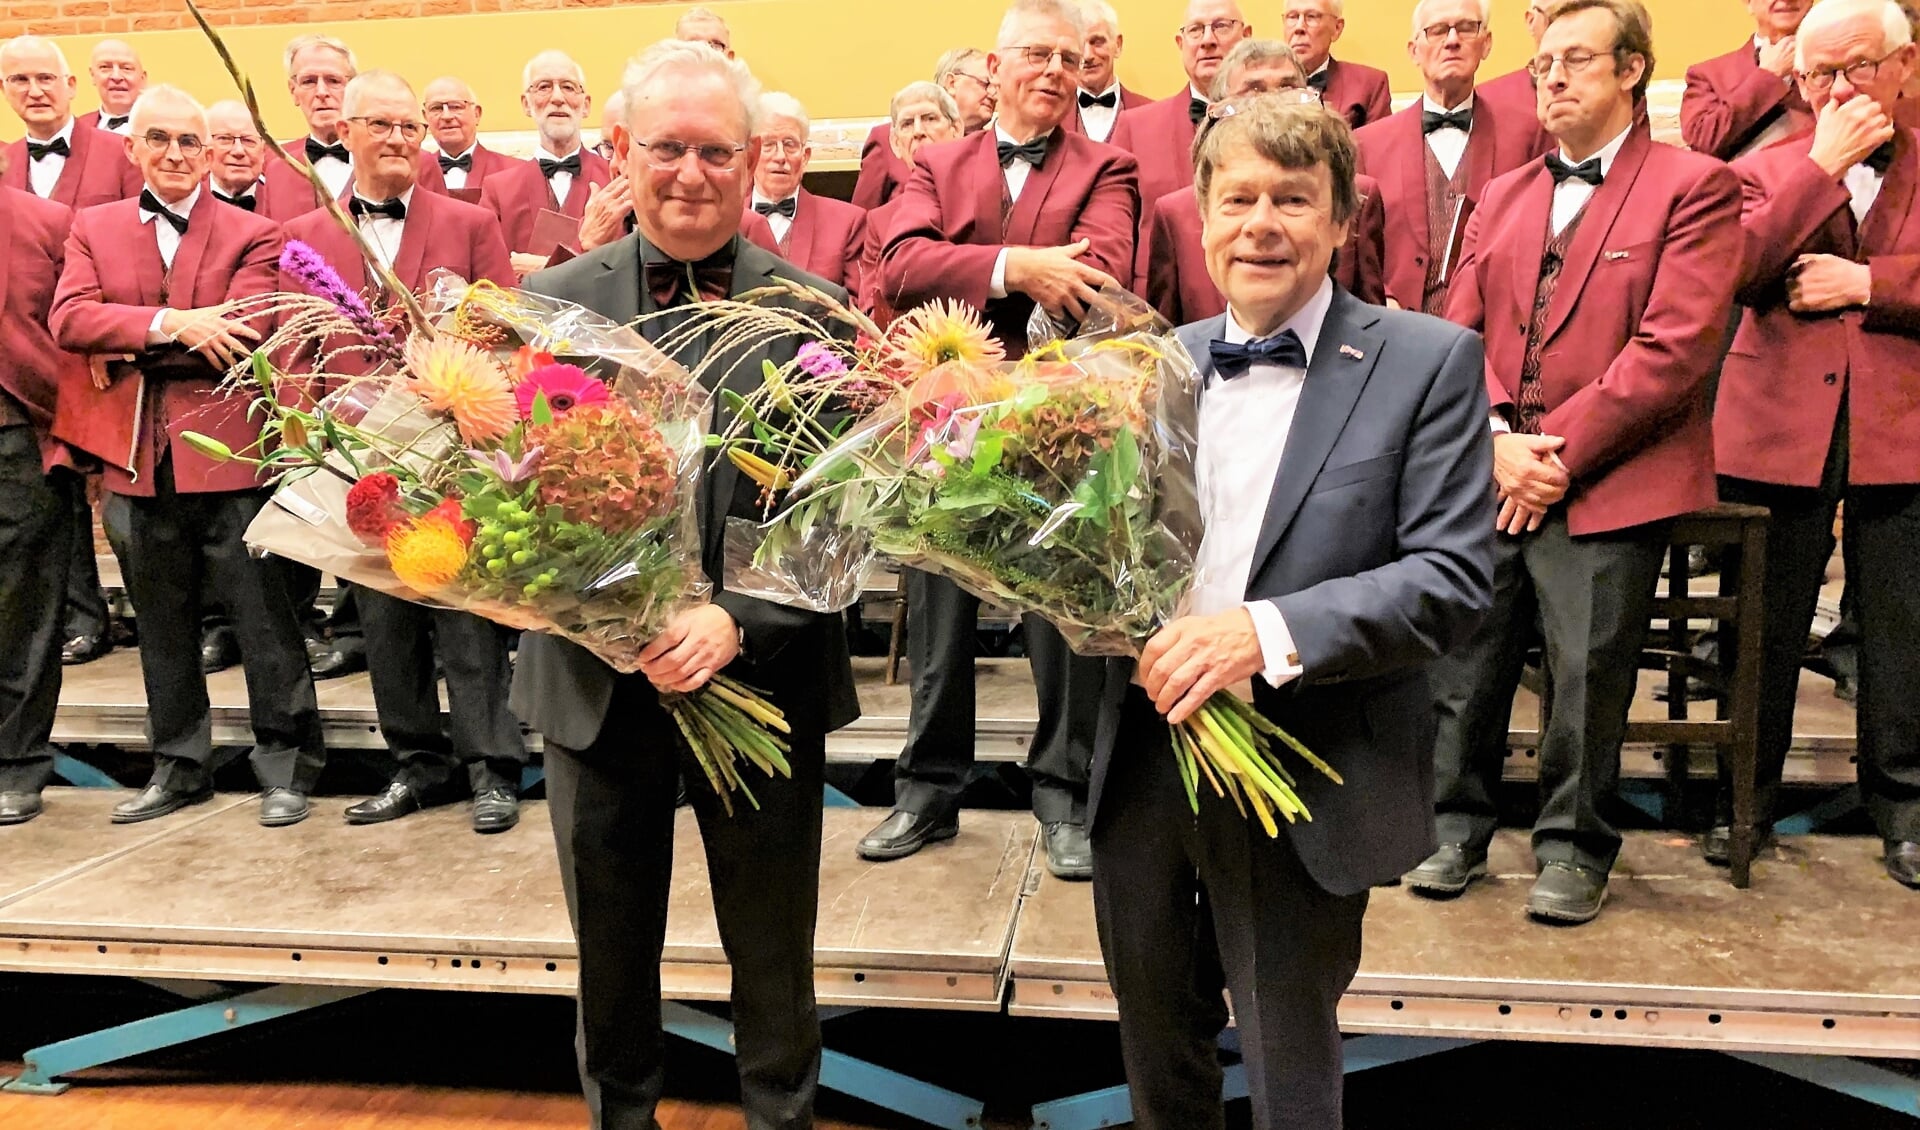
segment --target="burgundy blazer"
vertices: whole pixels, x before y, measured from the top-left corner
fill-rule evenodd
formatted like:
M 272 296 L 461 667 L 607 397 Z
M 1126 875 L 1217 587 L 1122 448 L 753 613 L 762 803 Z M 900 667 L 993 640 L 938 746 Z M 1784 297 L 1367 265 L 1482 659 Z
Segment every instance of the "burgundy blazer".
M 197 202 L 169 273 L 163 263 L 152 227 L 140 224 L 138 200 L 123 200 L 79 211 L 74 218 L 50 318 L 51 331 L 61 347 L 82 354 L 134 354 L 146 350 L 148 330 L 160 308 L 163 284 L 170 290 L 165 305 L 181 310 L 212 306 L 274 290 L 282 241 L 278 225 L 268 218 L 217 203 L 204 194 Z M 263 485 L 255 468 L 237 462 L 215 463 L 179 441 L 185 431 L 205 433 L 239 452 L 257 443 L 261 422 L 248 416 L 249 393 L 217 394 L 217 378 L 210 376 L 148 381 L 133 474 L 109 464 L 102 475 L 107 491 L 146 498 L 154 495 L 154 471 L 159 459 L 156 431 L 162 422 L 177 492 L 186 493 L 240 491 Z M 62 391 L 93 394 L 90 380 L 68 383 Z
M 1524 67 L 1476 84 L 1475 92 L 1478 100 L 1493 107 L 1505 120 L 1533 120 L 1538 128 L 1537 92 L 1531 74 Z
M 61 446 L 47 436 L 62 384 L 88 380 L 82 359 L 58 348 L 48 327 L 48 317 L 62 268 L 72 213 L 68 208 L 17 189 L 0 188 L 0 255 L 5 265 L 0 271 L 0 387 L 21 406 L 33 426 L 46 462 L 55 462 Z
M 1717 497 L 1705 381 L 1720 357 L 1741 251 L 1738 178 L 1717 159 L 1653 141 L 1648 125 L 1640 121 L 1586 206 L 1547 314 L 1542 343 L 1543 433 L 1566 438 L 1559 453 L 1573 479 L 1567 499 L 1569 530 L 1576 536 L 1625 529 L 1712 505 Z M 1514 413 L 1548 231 L 1554 183 L 1542 160 L 1491 181 L 1468 226 L 1466 250 L 1450 293 L 1449 320 L 1484 333 L 1489 397 L 1494 409 Z
M 906 310 L 938 297 L 962 301 L 983 312 L 1012 358 L 1026 352 L 1026 325 L 1035 303 L 1023 294 L 989 299 L 994 262 L 1004 246 L 1061 246 L 1087 238 L 1091 249 L 1080 259 L 1126 284 L 1133 262 L 1139 204 L 1135 161 L 1127 152 L 1059 129 L 1053 133 L 1044 165 L 1032 170 L 1004 227 L 1000 218 L 1006 183 L 996 155 L 996 132 L 987 129 L 960 140 L 923 147 L 892 219 L 881 263 L 881 299 L 894 310 Z
M 1688 67 L 1680 112 L 1682 138 L 1691 149 L 1729 161 L 1779 113 L 1787 114 L 1794 133 L 1813 127 L 1813 114 L 1794 84 L 1760 68 L 1757 49 L 1751 38 L 1733 51 Z
M 142 173 L 126 155 L 124 139 L 120 135 L 92 128 L 76 120 L 70 143 L 70 153 L 48 198 L 74 211 L 138 195 L 143 185 Z M 30 162 L 24 138 L 9 143 L 3 148 L 7 169 L 0 176 L 0 185 L 32 193 L 28 171 Z
M 883 252 L 899 207 L 899 196 L 867 213 L 863 231 L 863 242 L 859 269 L 860 291 L 852 296 L 859 308 L 868 313 L 881 328 L 886 328 L 898 313 L 881 299 L 880 268 Z
M 1130 151 L 1137 160 L 1142 207 L 1136 234 L 1135 259 L 1131 269 L 1131 284 L 1136 291 L 1143 291 L 1149 266 L 1147 258 L 1152 203 L 1171 192 L 1193 185 L 1193 171 L 1191 151 L 1197 129 L 1190 117 L 1191 92 L 1184 86 L 1176 95 L 1121 114 L 1107 143 Z
M 1390 76 L 1383 70 L 1355 63 L 1330 58 L 1326 66 L 1327 84 L 1323 92 L 1323 105 L 1342 114 L 1355 129 L 1385 118 L 1392 113 Z
M 887 121 L 873 126 L 862 146 L 859 171 L 850 201 L 854 206 L 870 211 L 891 200 L 911 175 L 911 169 L 893 153 L 891 145 L 891 126 Z
M 1202 243 L 1203 220 L 1195 193 L 1191 188 L 1177 189 L 1155 201 L 1149 231 L 1148 271 L 1142 296 L 1175 326 L 1220 316 L 1227 305 L 1208 273 Z M 1382 258 L 1386 217 L 1378 184 L 1369 176 L 1356 177 L 1360 204 L 1345 244 L 1339 249 L 1328 273 L 1336 282 L 1364 302 L 1376 305 L 1383 303 Z
M 393 271 L 400 283 L 418 295 L 425 290 L 432 271 L 445 268 L 469 282 L 486 279 L 505 287 L 518 285 L 497 218 L 486 208 L 418 189 L 411 197 L 399 247 L 394 254 Z M 284 225 L 285 239 L 309 244 L 331 264 L 347 284 L 372 295 L 378 285 L 352 238 L 324 211 L 313 211 Z M 354 375 L 372 369 L 370 356 L 344 352 L 328 368 Z M 281 274 L 278 289 L 297 292 L 302 290 L 294 278 Z M 329 342 L 324 347 L 330 354 L 344 342 Z
M 1849 481 L 1867 485 L 1920 483 L 1920 293 L 1920 135 L 1905 128 L 1895 136 L 1895 156 L 1872 208 L 1856 232 L 1847 188 L 1808 160 L 1812 131 L 1745 157 L 1731 166 L 1744 185 L 1745 264 L 1737 297 L 1746 308 L 1722 372 L 1714 419 L 1717 467 L 1722 474 L 1774 484 L 1815 487 L 1820 480 L 1844 394 L 1850 416 Z M 1795 314 L 1787 306 L 1785 277 L 1798 255 L 1824 253 L 1867 264 L 1871 277 L 1871 305 L 1822 314 Z
M 799 191 L 797 208 L 784 244 L 776 240 L 768 249 L 803 270 L 845 287 L 856 300 L 861 291 L 859 271 L 866 234 L 866 211 L 838 199 L 818 196 L 803 188 Z M 750 201 L 743 209 L 743 232 L 752 219 L 767 225 L 766 236 L 772 238 L 770 222 L 752 209 Z M 748 232 L 749 239 L 766 247 L 756 233 Z
M 112 131 L 105 131 L 101 124 L 102 118 L 102 111 L 97 109 L 77 117 L 77 121 L 84 126 L 105 132 L 114 132 Z
M 1115 123 L 1115 131 L 1119 126 L 1119 121 L 1128 111 L 1151 104 L 1154 100 L 1149 96 L 1128 88 L 1122 83 L 1119 88 L 1119 105 Z M 1085 134 L 1085 130 L 1081 120 L 1078 93 L 1076 90 L 1074 108 L 1062 123 L 1062 127 L 1072 132 Z M 1109 133 L 1108 143 L 1114 143 L 1114 134 Z
M 1423 102 L 1416 102 L 1407 108 L 1355 131 L 1360 169 L 1378 180 L 1387 218 L 1385 256 L 1385 293 L 1404 309 L 1421 310 L 1430 258 L 1430 240 L 1426 172 L 1426 145 L 1422 127 Z M 1532 115 L 1516 121 L 1484 98 L 1474 99 L 1474 121 L 1462 160 L 1467 168 L 1467 194 L 1477 208 L 1489 181 L 1544 154 L 1553 143 Z
M 526 160 L 491 175 L 482 187 L 482 203 L 498 216 L 509 251 L 533 254 L 533 239 L 537 218 L 542 209 L 552 209 L 576 220 L 581 219 L 592 186 L 605 186 L 613 177 L 607 160 L 591 150 L 582 148 L 582 172 L 573 178 L 566 201 L 556 203 L 549 182 L 536 160 Z
M 256 193 L 257 204 L 256 212 L 282 224 L 322 208 L 322 196 L 306 178 L 305 162 L 298 158 L 282 160 L 270 154 L 263 173 L 263 181 Z
M 465 187 L 474 190 L 484 190 L 486 178 L 527 162 L 491 150 L 476 142 L 472 152 L 472 166 L 469 171 Z M 423 149 L 420 156 L 416 183 L 420 189 L 444 195 L 448 191 L 444 174 L 439 163 L 437 153 Z

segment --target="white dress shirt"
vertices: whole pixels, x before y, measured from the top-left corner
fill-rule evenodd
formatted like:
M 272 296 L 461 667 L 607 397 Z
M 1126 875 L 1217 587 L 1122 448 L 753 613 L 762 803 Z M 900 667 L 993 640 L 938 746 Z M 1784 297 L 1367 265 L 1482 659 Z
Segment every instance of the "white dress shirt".
M 327 188 L 330 197 L 336 199 L 347 190 L 352 178 L 352 166 L 350 161 L 344 161 L 331 156 L 326 156 L 313 163 L 313 167 Z
M 461 190 L 466 189 L 471 170 L 455 167 L 443 169 L 443 178 L 447 188 L 455 190 Z M 477 143 L 469 146 L 463 153 L 448 155 L 453 159 L 457 159 L 463 156 L 473 157 L 477 148 Z M 438 162 L 438 155 L 434 159 Z
M 1470 139 L 1468 132 L 1457 128 L 1447 127 L 1425 134 L 1426 143 L 1445 174 L 1450 178 L 1454 176 Z M 1429 96 L 1422 96 L 1422 112 L 1446 113 L 1452 110 L 1477 108 L 1475 96 L 1471 94 L 1459 107 L 1450 108 L 1437 103 Z
M 28 159 L 28 177 L 30 186 L 34 194 L 44 199 L 50 197 L 69 158 L 57 154 L 49 153 L 37 160 Z M 51 138 L 45 139 L 49 144 L 58 139 L 64 139 L 71 148 L 75 125 L 75 120 L 70 116 L 64 126 Z
M 1002 169 L 1010 201 L 1017 203 L 1032 170 L 1032 166 L 1023 159 L 1017 157 Z M 990 281 L 989 298 L 1006 298 L 1005 277 L 1007 249 L 1003 248 L 996 257 Z M 996 149 L 1001 142 L 1017 145 L 1024 143 L 1008 134 L 995 119 L 994 126 Z
M 784 242 L 794 221 L 779 212 L 772 212 L 764 216 L 777 241 Z M 751 205 L 780 203 L 764 195 L 756 188 L 752 195 Z M 797 189 L 795 195 L 795 218 L 797 218 Z
M 1276 688 L 1303 673 L 1285 620 L 1272 600 L 1246 600 L 1246 592 L 1267 507 L 1307 375 L 1306 370 L 1256 361 L 1246 374 L 1229 381 L 1211 377 L 1200 395 L 1196 477 L 1205 530 L 1197 558 L 1187 612 L 1206 616 L 1245 606 L 1253 620 L 1263 656 L 1263 677 Z M 1333 295 L 1333 284 L 1328 278 L 1301 310 L 1274 332 L 1291 330 L 1299 336 L 1311 363 Z M 1224 340 L 1237 344 L 1254 340 L 1229 308 L 1223 331 Z
M 111 115 L 103 108 L 100 112 L 99 124 L 97 128 L 103 131 L 114 133 L 121 136 L 127 136 L 130 132 L 130 113 L 125 116 Z M 109 117 L 120 117 L 117 125 L 108 125 Z
M 1594 193 L 1596 187 L 1582 180 L 1570 178 L 1555 187 L 1551 207 L 1551 233 L 1557 237 L 1571 223 Z M 1632 130 L 1631 125 L 1594 155 L 1599 158 L 1603 178 L 1611 173 L 1612 166 Z M 1562 147 L 1559 156 L 1569 164 L 1577 164 Z
M 139 211 L 140 224 L 151 226 L 164 267 L 170 271 L 184 235 L 170 224 L 159 222 L 158 214 L 143 207 Z M 190 218 L 202 191 L 197 186 L 187 197 L 167 207 L 174 215 Z M 162 344 L 168 339 L 160 327 L 170 308 L 163 308 L 157 312 L 149 327 L 148 336 L 149 344 Z
M 562 207 L 570 193 L 573 174 L 563 171 L 556 171 L 552 176 L 547 178 L 553 200 Z M 554 154 L 543 147 L 536 152 L 536 163 L 542 159 L 553 161 L 564 160 L 570 156 L 582 153 L 582 147 L 577 143 L 569 153 Z M 584 156 L 582 160 L 584 167 Z
M 381 266 L 391 269 L 404 235 L 405 220 L 397 220 L 385 215 L 366 215 L 358 218 L 359 228 L 374 251 Z M 411 185 L 399 198 L 410 212 L 415 191 Z M 379 201 L 368 201 L 368 203 L 382 203 Z
M 1855 165 L 1846 171 L 1842 183 L 1851 196 L 1850 209 L 1857 224 L 1863 222 L 1877 199 L 1883 185 L 1884 175 L 1863 162 Z
M 1095 141 L 1104 142 L 1108 140 L 1117 122 L 1117 115 L 1121 107 L 1121 85 L 1116 78 L 1105 91 L 1095 92 L 1096 96 L 1113 95 L 1116 103 L 1111 107 L 1099 105 L 1078 107 L 1081 122 L 1086 136 Z

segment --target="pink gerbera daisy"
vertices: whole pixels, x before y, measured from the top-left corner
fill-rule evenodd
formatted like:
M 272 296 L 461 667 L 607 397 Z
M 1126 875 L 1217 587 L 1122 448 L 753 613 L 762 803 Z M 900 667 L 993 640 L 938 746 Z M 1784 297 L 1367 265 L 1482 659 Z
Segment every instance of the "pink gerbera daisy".
M 605 385 L 581 368 L 575 365 L 555 363 L 542 366 L 529 372 L 514 388 L 520 416 L 524 419 L 531 418 L 535 397 L 544 394 L 551 413 L 558 416 L 578 406 L 607 403 L 609 394 Z

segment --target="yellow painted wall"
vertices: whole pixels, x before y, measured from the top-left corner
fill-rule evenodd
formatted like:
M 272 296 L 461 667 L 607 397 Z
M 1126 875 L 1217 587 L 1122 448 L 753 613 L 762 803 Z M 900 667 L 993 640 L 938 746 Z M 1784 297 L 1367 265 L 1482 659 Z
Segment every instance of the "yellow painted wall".
M 441 73 L 459 74 L 473 84 L 487 112 L 482 129 L 527 128 L 518 106 L 520 64 L 538 50 L 558 46 L 582 61 L 597 94 L 613 89 L 627 57 L 669 32 L 681 5 L 642 4 L 620 7 L 225 29 L 223 34 L 257 84 L 276 134 L 297 135 L 302 125 L 286 94 L 280 52 L 290 36 L 308 30 L 339 36 L 354 46 L 362 66 L 398 69 L 419 85 Z M 990 46 L 1002 7 L 986 0 L 708 0 L 733 26 L 735 46 L 768 87 L 793 92 L 816 118 L 882 116 L 891 93 L 909 81 L 930 76 L 933 62 L 946 47 L 964 43 Z M 1751 29 L 1741 0 L 1648 0 L 1655 17 L 1659 76 L 1677 79 L 1689 63 L 1726 51 Z M 1120 72 L 1127 84 L 1159 97 L 1177 89 L 1183 78 L 1173 40 L 1185 0 L 1114 0 L 1128 41 Z M 1348 32 L 1335 54 L 1390 69 L 1398 92 L 1419 87 L 1404 50 L 1414 0 L 1347 0 Z M 206 101 L 231 96 L 233 87 L 197 30 L 131 34 L 154 79 L 175 82 Z M 1520 17 L 1523 0 L 1495 0 L 1496 50 L 1488 75 L 1514 68 L 1531 52 Z M 1242 0 L 1257 33 L 1279 34 L 1279 0 Z M 78 68 L 97 37 L 73 37 L 62 44 Z M 93 108 L 92 90 L 82 81 L 82 109 Z

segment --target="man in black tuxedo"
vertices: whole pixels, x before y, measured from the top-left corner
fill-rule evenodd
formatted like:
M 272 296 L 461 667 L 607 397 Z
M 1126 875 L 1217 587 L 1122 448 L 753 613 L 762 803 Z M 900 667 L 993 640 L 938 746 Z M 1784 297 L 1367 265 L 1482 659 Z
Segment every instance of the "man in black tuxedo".
M 810 1127 L 822 1053 L 811 964 L 820 850 L 825 735 L 859 714 L 840 620 L 717 590 L 712 600 L 677 617 L 651 645 L 641 674 L 622 676 L 581 648 L 550 635 L 523 635 L 512 695 L 513 708 L 546 738 L 548 794 L 568 907 L 578 943 L 582 1077 L 597 1128 L 649 1130 L 662 1092 L 664 1062 L 659 973 L 671 869 L 676 778 L 685 770 L 706 853 L 719 931 L 731 965 L 736 1056 L 748 1125 L 758 1130 Z M 843 290 L 800 271 L 739 236 L 742 212 L 760 150 L 752 119 L 759 86 L 745 67 L 703 43 L 665 41 L 646 50 L 628 69 L 626 128 L 616 133 L 616 164 L 632 188 L 636 232 L 526 280 L 537 291 L 576 301 L 622 324 L 706 296 L 742 295 L 785 277 L 846 298 Z M 722 671 L 767 692 L 791 724 L 791 780 L 753 780 L 758 803 L 725 814 L 659 702 L 660 691 L 691 692 Z M 700 486 L 704 567 L 719 588 L 725 516 L 756 516 L 759 487 L 724 458 L 711 461 Z M 795 338 L 745 352 L 713 375 L 745 393 L 760 385 L 763 359 L 785 364 L 803 343 Z M 644 331 L 657 337 L 685 322 L 691 313 L 648 320 Z M 685 347 L 678 359 L 692 364 L 712 349 L 711 333 Z M 726 409 L 716 396 L 713 431 L 727 430 Z
M 1234 1003 L 1257 1130 L 1341 1125 L 1341 1041 L 1335 1006 L 1358 968 L 1368 888 L 1397 876 L 1429 850 L 1433 725 L 1424 665 L 1466 639 L 1491 602 L 1491 450 L 1480 338 L 1432 317 L 1362 304 L 1326 276 L 1357 207 L 1354 142 L 1346 122 L 1323 107 L 1267 96 L 1240 102 L 1197 143 L 1195 187 L 1204 207 L 1203 243 L 1210 275 L 1228 301 L 1228 313 L 1177 331 L 1202 372 L 1195 464 L 1205 526 L 1189 608 L 1147 643 L 1138 662 L 1114 661 L 1099 727 L 1091 790 L 1095 906 L 1106 966 L 1116 996 L 1135 1125 L 1145 1130 L 1218 1130 L 1224 1123 L 1216 1034 L 1228 1020 L 1223 985 Z M 1299 766 L 1297 791 L 1314 817 L 1272 837 L 1203 785 L 1195 818 L 1168 746 L 1168 723 L 1185 719 L 1212 694 L 1252 679 L 1254 706 L 1345 775 L 1343 786 Z

